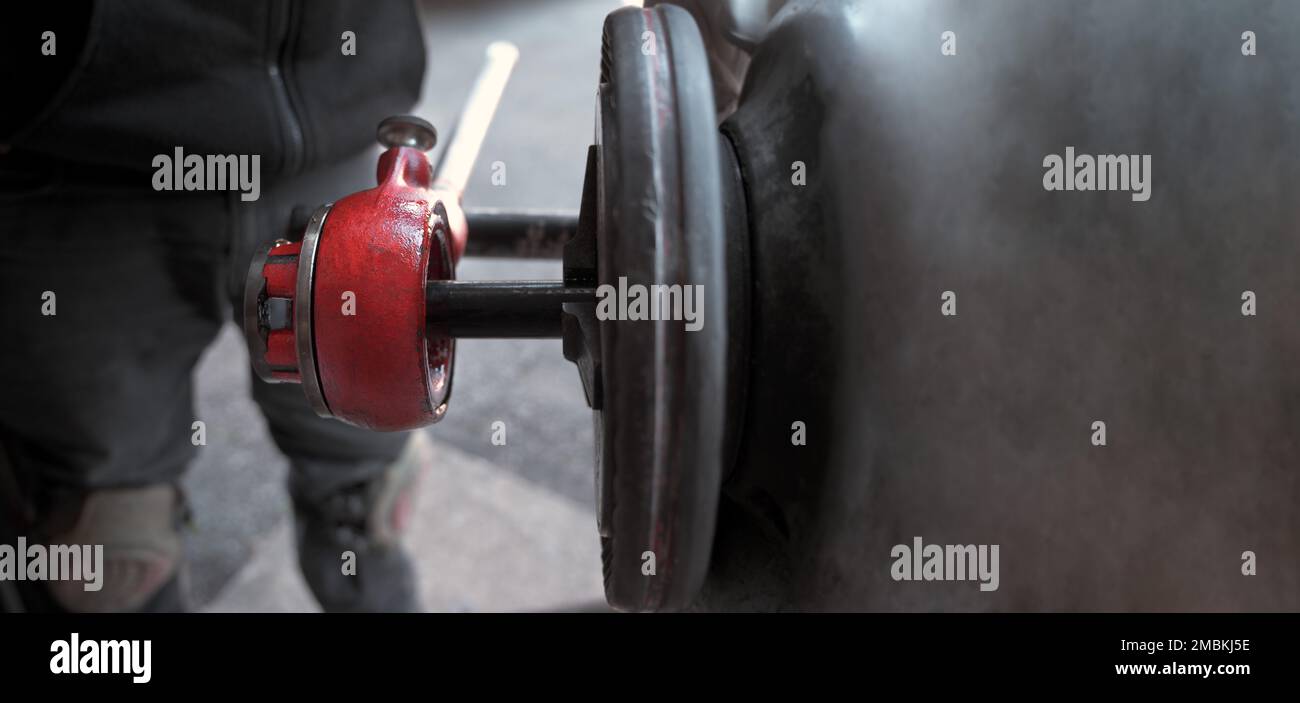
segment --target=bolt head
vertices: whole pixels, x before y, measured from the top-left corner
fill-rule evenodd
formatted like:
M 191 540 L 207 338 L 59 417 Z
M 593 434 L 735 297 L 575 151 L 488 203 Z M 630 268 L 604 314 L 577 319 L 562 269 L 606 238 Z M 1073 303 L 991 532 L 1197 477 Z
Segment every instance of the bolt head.
M 435 146 L 437 141 L 437 133 L 435 128 L 427 121 L 411 115 L 401 115 L 385 118 L 379 125 L 377 132 L 378 141 L 386 148 L 403 147 L 417 148 L 427 152 Z

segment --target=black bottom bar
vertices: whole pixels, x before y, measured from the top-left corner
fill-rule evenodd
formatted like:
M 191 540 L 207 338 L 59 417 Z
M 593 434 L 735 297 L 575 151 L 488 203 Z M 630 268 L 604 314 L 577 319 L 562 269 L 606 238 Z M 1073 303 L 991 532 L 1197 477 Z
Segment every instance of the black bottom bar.
M 963 694 L 959 700 L 1003 699 L 1006 692 L 1076 690 L 1079 686 L 1227 688 L 1236 695 L 1211 700 L 1249 700 L 1250 687 L 1268 683 L 1273 694 L 1295 687 L 1297 615 L 781 615 L 604 616 L 598 615 L 406 615 L 333 617 L 211 614 L 159 616 L 9 616 L 0 621 L 0 670 L 5 691 L 77 688 L 174 691 L 192 699 L 195 691 L 260 691 L 268 680 L 289 681 L 296 694 L 318 689 L 335 693 L 349 684 L 367 691 L 440 686 L 447 690 L 499 690 L 507 681 L 530 687 L 569 669 L 578 680 L 612 675 L 631 678 L 641 690 L 686 691 L 706 679 L 731 692 L 785 681 L 838 693 L 848 684 L 866 691 L 888 679 L 916 700 L 929 700 L 927 693 L 953 686 Z M 149 684 L 133 684 L 131 674 L 59 673 L 58 641 L 70 643 L 75 632 L 77 641 L 150 642 Z M 1132 642 L 1164 643 L 1167 649 L 1153 653 L 1131 650 Z M 653 686 L 634 678 L 648 665 L 655 669 Z M 571 641 L 600 643 L 575 654 Z M 1230 644 L 1232 650 L 1205 648 L 1212 642 Z M 60 693 L 30 699 L 69 700 Z M 744 672 L 727 679 L 717 672 Z M 1211 667 L 1209 676 L 1192 667 Z M 1186 646 L 1169 652 L 1169 642 Z M 13 693 L 5 700 L 28 700 Z

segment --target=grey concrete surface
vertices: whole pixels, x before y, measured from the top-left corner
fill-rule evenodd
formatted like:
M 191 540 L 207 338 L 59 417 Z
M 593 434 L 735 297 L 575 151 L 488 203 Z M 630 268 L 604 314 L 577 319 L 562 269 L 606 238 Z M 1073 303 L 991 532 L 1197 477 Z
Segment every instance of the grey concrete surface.
M 428 611 L 443 612 L 566 610 L 603 602 L 599 560 L 599 544 L 589 512 L 566 499 L 447 444 L 435 442 L 440 459 L 435 480 L 421 484 L 407 544 L 415 558 L 422 602 Z M 296 568 L 291 525 L 284 521 L 259 542 L 247 564 L 205 610 L 212 612 L 315 612 L 320 611 Z
M 424 487 L 430 512 L 418 518 L 417 552 L 452 569 L 427 565 L 429 606 L 436 609 L 524 609 L 578 603 L 599 596 L 599 558 L 590 551 L 595 544 L 591 417 L 574 367 L 562 358 L 559 340 L 473 341 L 459 345 L 450 414 L 429 432 L 448 450 Z M 519 45 L 521 57 L 466 193 L 466 205 L 574 209 L 579 205 L 586 146 L 591 143 L 601 27 L 605 13 L 625 3 L 614 0 L 480 1 L 474 2 L 428 2 L 421 5 L 429 57 L 422 102 L 415 111 L 448 135 L 490 41 L 504 39 Z M 305 608 L 285 571 L 288 500 L 282 484 L 288 466 L 270 442 L 265 425 L 249 397 L 247 359 L 238 331 L 229 326 L 196 369 L 199 416 L 207 423 L 208 443 L 185 480 L 196 518 L 187 542 L 189 595 L 198 606 L 214 602 L 223 610 Z M 468 261 L 457 271 L 460 278 L 559 278 L 559 262 Z M 507 445 L 490 443 L 493 421 L 507 423 Z M 491 185 L 491 163 L 506 164 L 506 184 Z M 468 500 L 463 510 L 446 510 L 448 495 Z M 554 561 L 546 570 L 525 573 L 521 565 Z

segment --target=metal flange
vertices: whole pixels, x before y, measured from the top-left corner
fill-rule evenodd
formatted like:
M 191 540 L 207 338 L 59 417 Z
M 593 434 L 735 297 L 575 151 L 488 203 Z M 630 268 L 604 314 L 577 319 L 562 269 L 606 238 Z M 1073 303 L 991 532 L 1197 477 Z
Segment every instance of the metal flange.
M 702 585 L 708 568 L 723 472 L 729 455 L 726 446 L 729 352 L 736 341 L 730 331 L 729 277 L 721 143 L 706 52 L 690 13 L 669 4 L 647 9 L 627 8 L 611 13 L 605 21 L 598 112 L 596 247 L 598 284 L 694 286 L 706 312 L 701 329 L 689 332 L 682 320 L 599 320 L 600 401 L 597 482 L 606 596 L 611 605 L 624 610 L 673 610 L 688 606 Z

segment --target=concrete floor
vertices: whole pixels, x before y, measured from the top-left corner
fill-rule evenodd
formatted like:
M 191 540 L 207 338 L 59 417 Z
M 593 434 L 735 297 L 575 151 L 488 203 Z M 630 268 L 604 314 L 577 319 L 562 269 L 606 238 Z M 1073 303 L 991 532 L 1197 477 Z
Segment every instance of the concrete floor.
M 423 485 L 410 546 L 419 557 L 425 606 L 434 610 L 507 610 L 588 607 L 601 599 L 599 557 L 594 514 L 591 418 L 574 365 L 562 359 L 560 341 L 470 341 L 458 345 L 455 390 L 447 419 L 428 430 L 440 449 L 438 465 Z M 577 210 L 586 148 L 591 143 L 601 27 L 605 13 L 627 3 L 616 0 L 479 0 L 475 2 L 427 2 L 423 7 L 429 60 L 422 102 L 415 111 L 447 134 L 469 90 L 487 43 L 501 38 L 519 45 L 521 58 L 482 151 L 465 199 L 466 205 Z M 249 397 L 247 359 L 240 334 L 231 325 L 207 353 L 196 372 L 199 416 L 208 422 L 208 443 L 185 481 L 196 513 L 188 544 L 188 589 L 195 604 L 222 611 L 310 610 L 315 608 L 296 572 L 289 529 L 284 460 L 270 442 L 265 425 Z M 467 261 L 459 268 L 459 279 L 560 278 L 559 262 Z M 506 185 L 492 186 L 490 165 L 497 160 L 506 165 Z M 490 443 L 493 422 L 507 423 L 507 445 Z

